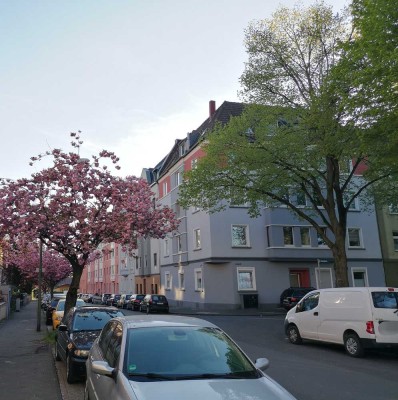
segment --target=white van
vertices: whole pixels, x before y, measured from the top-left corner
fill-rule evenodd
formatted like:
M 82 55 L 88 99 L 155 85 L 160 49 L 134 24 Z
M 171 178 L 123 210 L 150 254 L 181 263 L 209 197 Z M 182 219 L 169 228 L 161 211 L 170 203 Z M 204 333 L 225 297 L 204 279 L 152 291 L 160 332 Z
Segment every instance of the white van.
M 290 342 L 294 344 L 301 344 L 303 339 L 307 339 L 339 344 L 343 344 L 347 353 L 351 356 L 356 357 L 364 356 L 364 348 L 388 346 L 398 346 L 398 288 L 376 287 L 347 287 L 343 288 L 317 289 L 309 293 L 294 307 L 287 314 L 285 320 L 285 332 Z

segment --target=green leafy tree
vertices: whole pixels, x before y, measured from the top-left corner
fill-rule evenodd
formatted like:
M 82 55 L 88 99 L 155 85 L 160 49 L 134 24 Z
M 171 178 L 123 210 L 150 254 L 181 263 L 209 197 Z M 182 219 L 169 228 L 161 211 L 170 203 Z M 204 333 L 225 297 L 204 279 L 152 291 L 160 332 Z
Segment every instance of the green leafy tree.
M 310 223 L 331 250 L 334 258 L 336 286 L 348 286 L 346 243 L 347 219 L 349 209 L 360 197 L 363 202 L 370 187 L 389 176 L 389 172 L 374 169 L 368 155 L 363 149 L 358 139 L 362 131 L 355 126 L 344 123 L 345 115 L 338 97 L 333 90 L 335 84 L 330 78 L 332 69 L 342 55 L 341 43 L 350 39 L 351 30 L 346 13 L 334 15 L 331 8 L 320 2 L 306 9 L 298 6 L 293 9 L 281 8 L 270 19 L 252 23 L 246 31 L 246 45 L 249 59 L 241 79 L 243 98 L 250 104 L 240 117 L 233 118 L 226 126 L 218 125 L 202 144 L 206 154 L 199 162 L 197 168 L 187 173 L 186 182 L 182 185 L 180 202 L 185 207 L 195 205 L 211 212 L 221 211 L 230 203 L 237 204 L 250 203 L 249 213 L 254 217 L 260 215 L 262 206 L 285 205 L 298 217 Z M 302 207 L 304 197 L 307 207 Z

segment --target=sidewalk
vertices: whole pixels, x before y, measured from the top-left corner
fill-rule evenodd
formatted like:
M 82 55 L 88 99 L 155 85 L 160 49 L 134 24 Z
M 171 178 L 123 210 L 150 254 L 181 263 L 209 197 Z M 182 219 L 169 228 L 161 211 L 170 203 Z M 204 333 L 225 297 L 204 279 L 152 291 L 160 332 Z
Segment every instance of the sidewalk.
M 0 321 L 0 400 L 62 400 L 54 359 L 51 351 L 51 347 L 44 339 L 47 334 L 47 329 L 44 319 L 44 315 L 41 311 L 41 330 L 37 332 L 37 301 L 32 301 L 21 307 L 21 311 L 12 313 L 9 319 Z

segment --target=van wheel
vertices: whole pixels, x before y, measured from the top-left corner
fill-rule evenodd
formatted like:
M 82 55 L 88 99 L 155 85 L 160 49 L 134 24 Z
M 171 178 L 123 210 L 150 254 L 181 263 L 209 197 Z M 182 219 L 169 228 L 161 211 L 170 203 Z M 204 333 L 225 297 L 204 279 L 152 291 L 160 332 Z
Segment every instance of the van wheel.
M 353 357 L 363 357 L 364 355 L 364 350 L 359 338 L 355 333 L 350 333 L 344 336 L 344 346 L 347 353 L 349 355 Z
M 289 341 L 293 344 L 300 344 L 302 343 L 302 339 L 299 332 L 298 328 L 294 325 L 290 325 L 287 330 L 287 334 Z

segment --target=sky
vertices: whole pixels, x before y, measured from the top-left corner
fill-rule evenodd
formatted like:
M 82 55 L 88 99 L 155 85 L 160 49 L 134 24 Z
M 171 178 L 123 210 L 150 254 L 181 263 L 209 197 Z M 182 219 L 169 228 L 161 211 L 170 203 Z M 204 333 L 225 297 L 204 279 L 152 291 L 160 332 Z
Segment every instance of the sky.
M 185 138 L 187 133 L 197 128 L 208 116 L 209 100 L 215 100 L 217 108 L 225 101 L 241 101 L 238 95 L 240 88 L 239 79 L 243 72 L 247 56 L 244 44 L 244 33 L 250 22 L 268 18 L 281 5 L 292 7 L 298 2 L 291 0 L 0 0 L 0 130 L 1 134 L 0 157 L 0 177 L 15 179 L 29 176 L 45 167 L 44 163 L 29 165 L 31 157 L 55 148 L 72 151 L 70 133 L 80 131 L 83 144 L 80 150 L 81 155 L 88 158 L 104 149 L 115 152 L 119 156 L 121 168 L 119 175 L 141 175 L 142 169 L 154 167 L 172 148 L 175 140 Z M 347 4 L 347 0 L 328 0 L 337 13 Z M 301 4 L 310 5 L 314 1 L 302 0 Z

